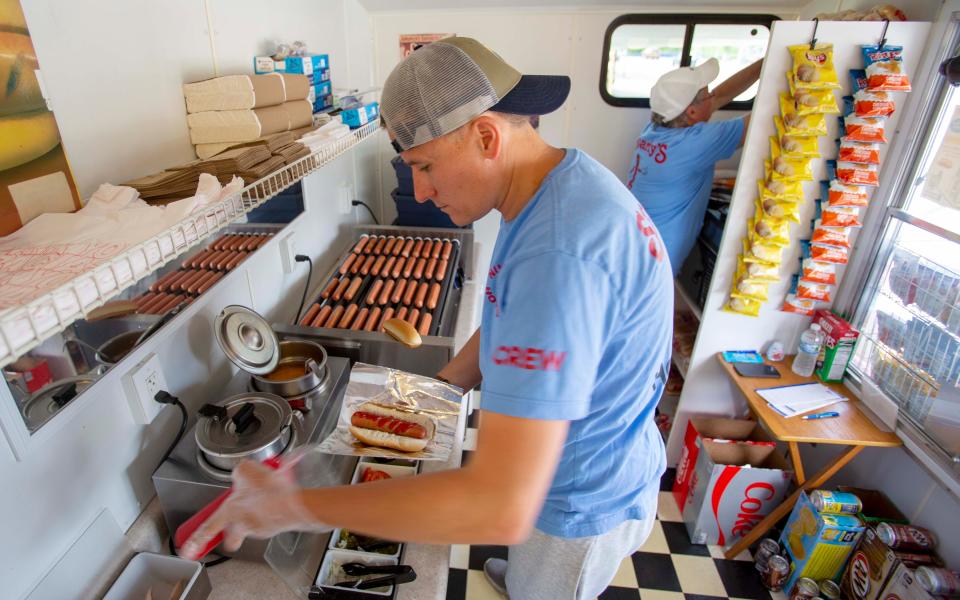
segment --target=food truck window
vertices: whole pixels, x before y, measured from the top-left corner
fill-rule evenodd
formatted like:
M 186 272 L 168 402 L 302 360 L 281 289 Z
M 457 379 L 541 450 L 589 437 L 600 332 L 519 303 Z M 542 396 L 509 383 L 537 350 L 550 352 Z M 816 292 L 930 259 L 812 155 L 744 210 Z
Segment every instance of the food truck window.
M 898 427 L 922 443 L 960 476 L 960 205 L 957 200 L 960 187 L 960 90 L 942 83 L 938 100 L 926 114 L 926 128 L 892 198 L 881 225 L 866 284 L 861 286 L 854 319 L 862 334 L 851 361 L 855 378 L 870 384 L 895 403 L 898 409 Z
M 661 75 L 680 66 L 696 65 L 711 57 L 717 58 L 720 64 L 719 82 L 765 55 L 772 22 L 777 18 L 770 15 L 694 15 L 624 15 L 616 19 L 608 26 L 605 36 L 601 63 L 600 94 L 607 103 L 616 106 L 649 108 L 650 89 Z M 756 92 L 756 84 L 728 105 L 734 109 L 749 109 Z

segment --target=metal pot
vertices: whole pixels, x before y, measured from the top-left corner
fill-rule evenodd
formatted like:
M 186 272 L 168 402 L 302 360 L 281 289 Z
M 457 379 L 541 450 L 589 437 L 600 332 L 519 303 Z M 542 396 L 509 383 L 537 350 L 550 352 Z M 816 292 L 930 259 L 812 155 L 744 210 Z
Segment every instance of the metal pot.
M 293 412 L 287 401 L 276 395 L 258 392 L 249 392 L 230 397 L 215 405 L 209 404 L 201 408 L 201 417 L 197 424 L 195 434 L 197 445 L 202 455 L 212 467 L 225 471 L 231 471 L 236 465 L 245 460 L 263 461 L 281 454 L 296 443 Z
M 96 382 L 100 375 L 96 373 L 89 373 L 57 380 L 51 383 L 30 395 L 24 402 L 21 410 L 23 418 L 29 431 L 33 432 L 37 430 L 48 421 L 69 402 Z
M 104 365 L 113 366 L 134 349 L 143 332 L 139 330 L 135 330 L 122 333 L 111 338 L 98 347 L 95 357 L 97 361 Z
M 304 394 L 317 388 L 326 382 L 327 376 L 327 352 L 322 346 L 312 341 L 300 340 L 286 340 L 279 343 L 280 358 L 277 367 L 270 372 L 262 375 L 252 374 L 252 385 L 257 391 L 273 393 L 287 398 Z M 272 374 L 279 373 L 292 367 L 297 368 L 301 375 L 286 379 L 271 378 Z

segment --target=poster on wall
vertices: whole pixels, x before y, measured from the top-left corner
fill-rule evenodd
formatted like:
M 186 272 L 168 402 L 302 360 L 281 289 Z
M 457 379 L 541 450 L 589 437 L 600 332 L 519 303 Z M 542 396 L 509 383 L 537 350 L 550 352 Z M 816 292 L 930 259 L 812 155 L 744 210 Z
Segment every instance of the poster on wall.
M 72 212 L 80 207 L 80 200 L 60 138 L 57 121 L 45 102 L 38 76 L 39 64 L 19 0 L 0 0 L 0 236 L 11 233 L 40 214 L 48 212 Z
M 447 37 L 452 36 L 456 34 L 444 33 L 440 34 L 434 33 L 432 34 L 401 34 L 399 42 L 400 48 L 401 60 L 405 58 L 412 52 L 422 46 Z

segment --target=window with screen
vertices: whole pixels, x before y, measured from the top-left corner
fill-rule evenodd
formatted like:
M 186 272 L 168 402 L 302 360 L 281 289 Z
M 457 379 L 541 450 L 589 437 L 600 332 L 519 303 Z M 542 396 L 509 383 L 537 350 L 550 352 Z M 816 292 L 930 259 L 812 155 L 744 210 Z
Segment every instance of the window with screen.
M 600 94 L 607 103 L 616 106 L 649 107 L 650 90 L 659 77 L 670 70 L 683 66 L 695 66 L 712 57 L 717 58 L 720 64 L 718 83 L 766 55 L 771 23 L 777 18 L 769 15 L 694 15 L 624 15 L 614 20 L 606 30 L 601 65 Z M 756 83 L 727 106 L 736 109 L 749 109 L 756 92 Z
M 898 427 L 918 440 L 956 475 L 960 475 L 960 285 L 960 91 L 941 81 L 929 109 L 925 110 L 925 129 L 911 163 L 906 164 L 880 227 L 876 251 L 857 304 L 854 321 L 859 325 L 862 338 L 851 362 L 856 377 L 878 389 L 898 406 Z M 914 135 L 904 130 L 900 135 Z

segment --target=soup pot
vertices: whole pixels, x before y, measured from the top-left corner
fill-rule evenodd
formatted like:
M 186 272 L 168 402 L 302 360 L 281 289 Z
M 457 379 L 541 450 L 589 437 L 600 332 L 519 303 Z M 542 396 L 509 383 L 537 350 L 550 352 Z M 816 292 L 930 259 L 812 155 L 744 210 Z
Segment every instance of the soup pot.
M 244 460 L 264 461 L 282 454 L 297 443 L 293 412 L 287 401 L 276 395 L 258 392 L 248 392 L 230 397 L 216 404 L 207 404 L 202 407 L 195 432 L 196 443 L 201 454 L 211 466 L 224 471 L 230 471 Z

